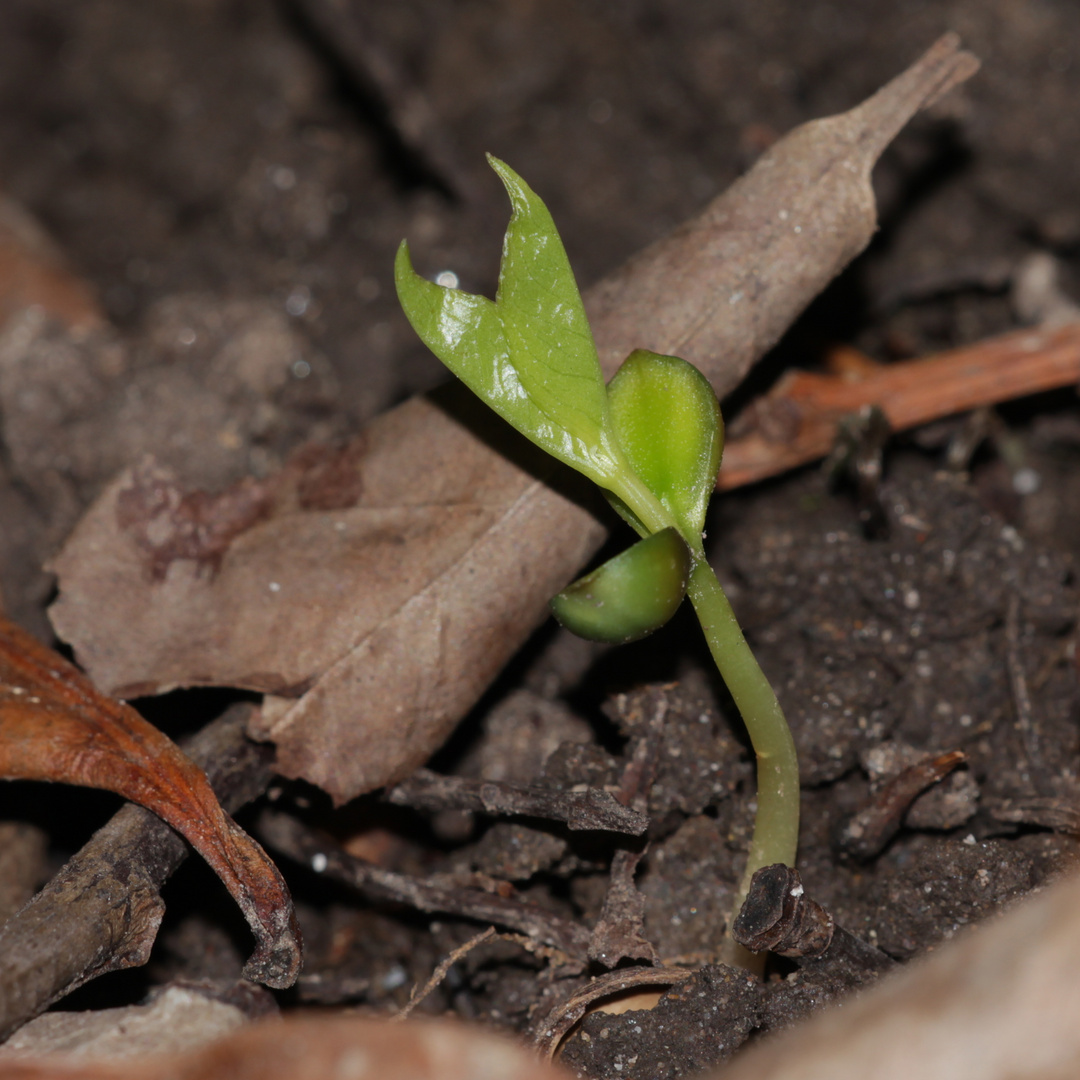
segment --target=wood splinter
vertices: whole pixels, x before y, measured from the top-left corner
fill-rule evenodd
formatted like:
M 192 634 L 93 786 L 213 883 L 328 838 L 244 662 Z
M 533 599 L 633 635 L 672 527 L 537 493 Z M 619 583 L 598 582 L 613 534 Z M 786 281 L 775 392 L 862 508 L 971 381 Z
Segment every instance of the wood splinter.
M 834 836 L 834 845 L 840 853 L 862 860 L 868 860 L 879 854 L 898 831 L 911 804 L 922 792 L 945 777 L 967 759 L 963 751 L 956 750 L 929 756 L 904 769 L 885 784 L 868 803 L 841 823 Z
M 729 490 L 770 477 L 826 456 L 835 442 L 838 422 L 866 406 L 879 406 L 893 431 L 902 431 L 947 416 L 1080 382 L 1080 321 L 1052 330 L 1033 329 L 1017 331 L 925 358 L 886 365 L 863 364 L 854 372 L 849 362 L 841 375 L 788 371 L 771 391 L 750 404 L 731 424 L 717 489 Z

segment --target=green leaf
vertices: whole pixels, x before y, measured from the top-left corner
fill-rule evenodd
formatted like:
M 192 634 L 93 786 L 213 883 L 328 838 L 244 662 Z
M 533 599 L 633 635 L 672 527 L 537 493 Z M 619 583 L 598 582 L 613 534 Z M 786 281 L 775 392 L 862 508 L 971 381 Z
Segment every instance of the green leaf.
M 551 606 L 557 620 L 573 632 L 589 640 L 620 644 L 640 639 L 662 626 L 674 615 L 686 592 L 691 566 L 690 550 L 675 528 L 667 528 L 643 539 L 576 582 L 552 599 Z
M 607 501 L 623 521 L 628 525 L 641 537 L 647 537 L 653 532 L 642 522 L 638 516 L 623 499 L 606 489 L 603 493 Z
M 399 300 L 412 326 L 431 351 L 476 394 L 515 427 L 543 426 L 545 419 L 531 403 L 517 377 L 502 324 L 493 302 L 483 297 L 438 285 L 424 278 L 413 270 L 407 242 L 402 241 L 395 260 L 395 278 Z
M 612 422 L 619 442 L 634 471 L 677 522 L 686 542 L 698 549 L 708 502 L 714 488 L 722 450 L 723 428 L 718 401 L 708 381 L 693 365 L 679 358 L 638 349 L 630 355 L 608 385 Z
M 505 236 L 496 303 L 523 386 L 542 411 L 559 421 L 590 455 L 599 450 L 607 458 L 608 415 L 607 396 L 593 338 L 562 241 L 546 206 L 513 170 L 489 154 L 488 161 L 501 179 L 511 200 L 513 213 Z
M 558 232 L 544 204 L 507 165 L 488 157 L 510 195 L 513 211 L 505 239 L 496 301 L 435 285 L 414 272 L 406 243 L 400 246 L 394 268 L 399 300 L 415 330 L 437 357 L 505 420 L 546 451 L 604 487 L 627 466 L 612 436 L 606 390 L 580 296 Z

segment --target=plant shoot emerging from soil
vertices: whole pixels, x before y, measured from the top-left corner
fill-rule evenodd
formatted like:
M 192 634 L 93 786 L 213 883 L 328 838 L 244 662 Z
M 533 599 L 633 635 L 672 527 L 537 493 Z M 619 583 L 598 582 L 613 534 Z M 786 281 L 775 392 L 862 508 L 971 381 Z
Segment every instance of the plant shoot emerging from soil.
M 746 724 L 757 759 L 757 815 L 748 861 L 734 910 L 737 914 L 754 870 L 771 863 L 795 864 L 799 817 L 798 765 L 790 732 L 773 691 L 748 646 L 720 584 L 705 557 L 702 528 L 722 453 L 723 427 L 717 398 L 707 380 L 688 361 L 641 350 L 632 353 L 606 387 L 585 312 L 561 239 L 544 204 L 509 166 L 488 156 L 511 198 L 513 211 L 504 242 L 496 301 L 432 283 L 413 271 L 406 242 L 398 250 L 395 269 L 398 297 L 414 329 L 437 357 L 500 416 L 542 449 L 594 481 L 641 539 L 630 548 L 564 590 L 551 603 L 557 618 L 573 631 L 593 640 L 625 643 L 645 636 L 668 621 L 688 593 L 705 633 L 712 656 Z

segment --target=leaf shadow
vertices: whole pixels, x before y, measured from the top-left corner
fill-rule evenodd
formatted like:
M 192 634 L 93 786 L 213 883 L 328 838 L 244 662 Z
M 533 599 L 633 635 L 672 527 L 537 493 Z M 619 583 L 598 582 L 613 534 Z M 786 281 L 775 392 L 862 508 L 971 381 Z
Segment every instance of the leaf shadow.
M 590 480 L 550 456 L 546 451 L 535 445 L 494 412 L 460 381 L 455 379 L 428 392 L 425 397 L 433 404 L 495 453 L 504 458 L 537 481 L 544 484 L 599 519 L 606 522 L 613 518 L 597 488 Z

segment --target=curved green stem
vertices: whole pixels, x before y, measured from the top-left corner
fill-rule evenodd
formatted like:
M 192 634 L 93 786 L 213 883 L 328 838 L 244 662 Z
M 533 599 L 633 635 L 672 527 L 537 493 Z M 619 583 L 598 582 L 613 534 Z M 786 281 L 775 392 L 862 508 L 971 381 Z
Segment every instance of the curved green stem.
M 634 513 L 647 531 L 644 535 L 654 534 L 668 527 L 679 528 L 679 524 L 674 517 L 627 463 L 617 476 L 611 478 L 607 485 L 609 490 L 619 497 Z M 693 551 L 694 545 L 691 540 L 685 536 L 680 528 L 679 531 Z
M 757 807 L 754 829 L 746 866 L 733 906 L 729 927 L 742 906 L 755 870 L 777 862 L 793 867 L 797 851 L 800 805 L 799 770 L 794 742 L 775 693 L 747 643 L 722 587 L 705 557 L 700 535 L 685 537 L 691 549 L 693 562 L 687 591 L 703 629 L 712 657 L 743 719 L 757 759 Z M 652 534 L 677 523 L 671 514 L 631 469 L 627 469 L 613 489 Z M 724 960 L 752 969 L 760 967 L 762 961 L 736 946 L 729 935 L 724 947 Z
M 691 573 L 688 593 L 701 623 L 713 658 L 746 726 L 757 760 L 757 813 L 746 869 L 735 902 L 731 919 L 738 913 L 749 887 L 750 878 L 757 869 L 775 863 L 794 865 L 799 831 L 799 771 L 794 742 L 775 693 L 746 642 L 730 604 L 711 567 L 703 557 L 697 557 Z

